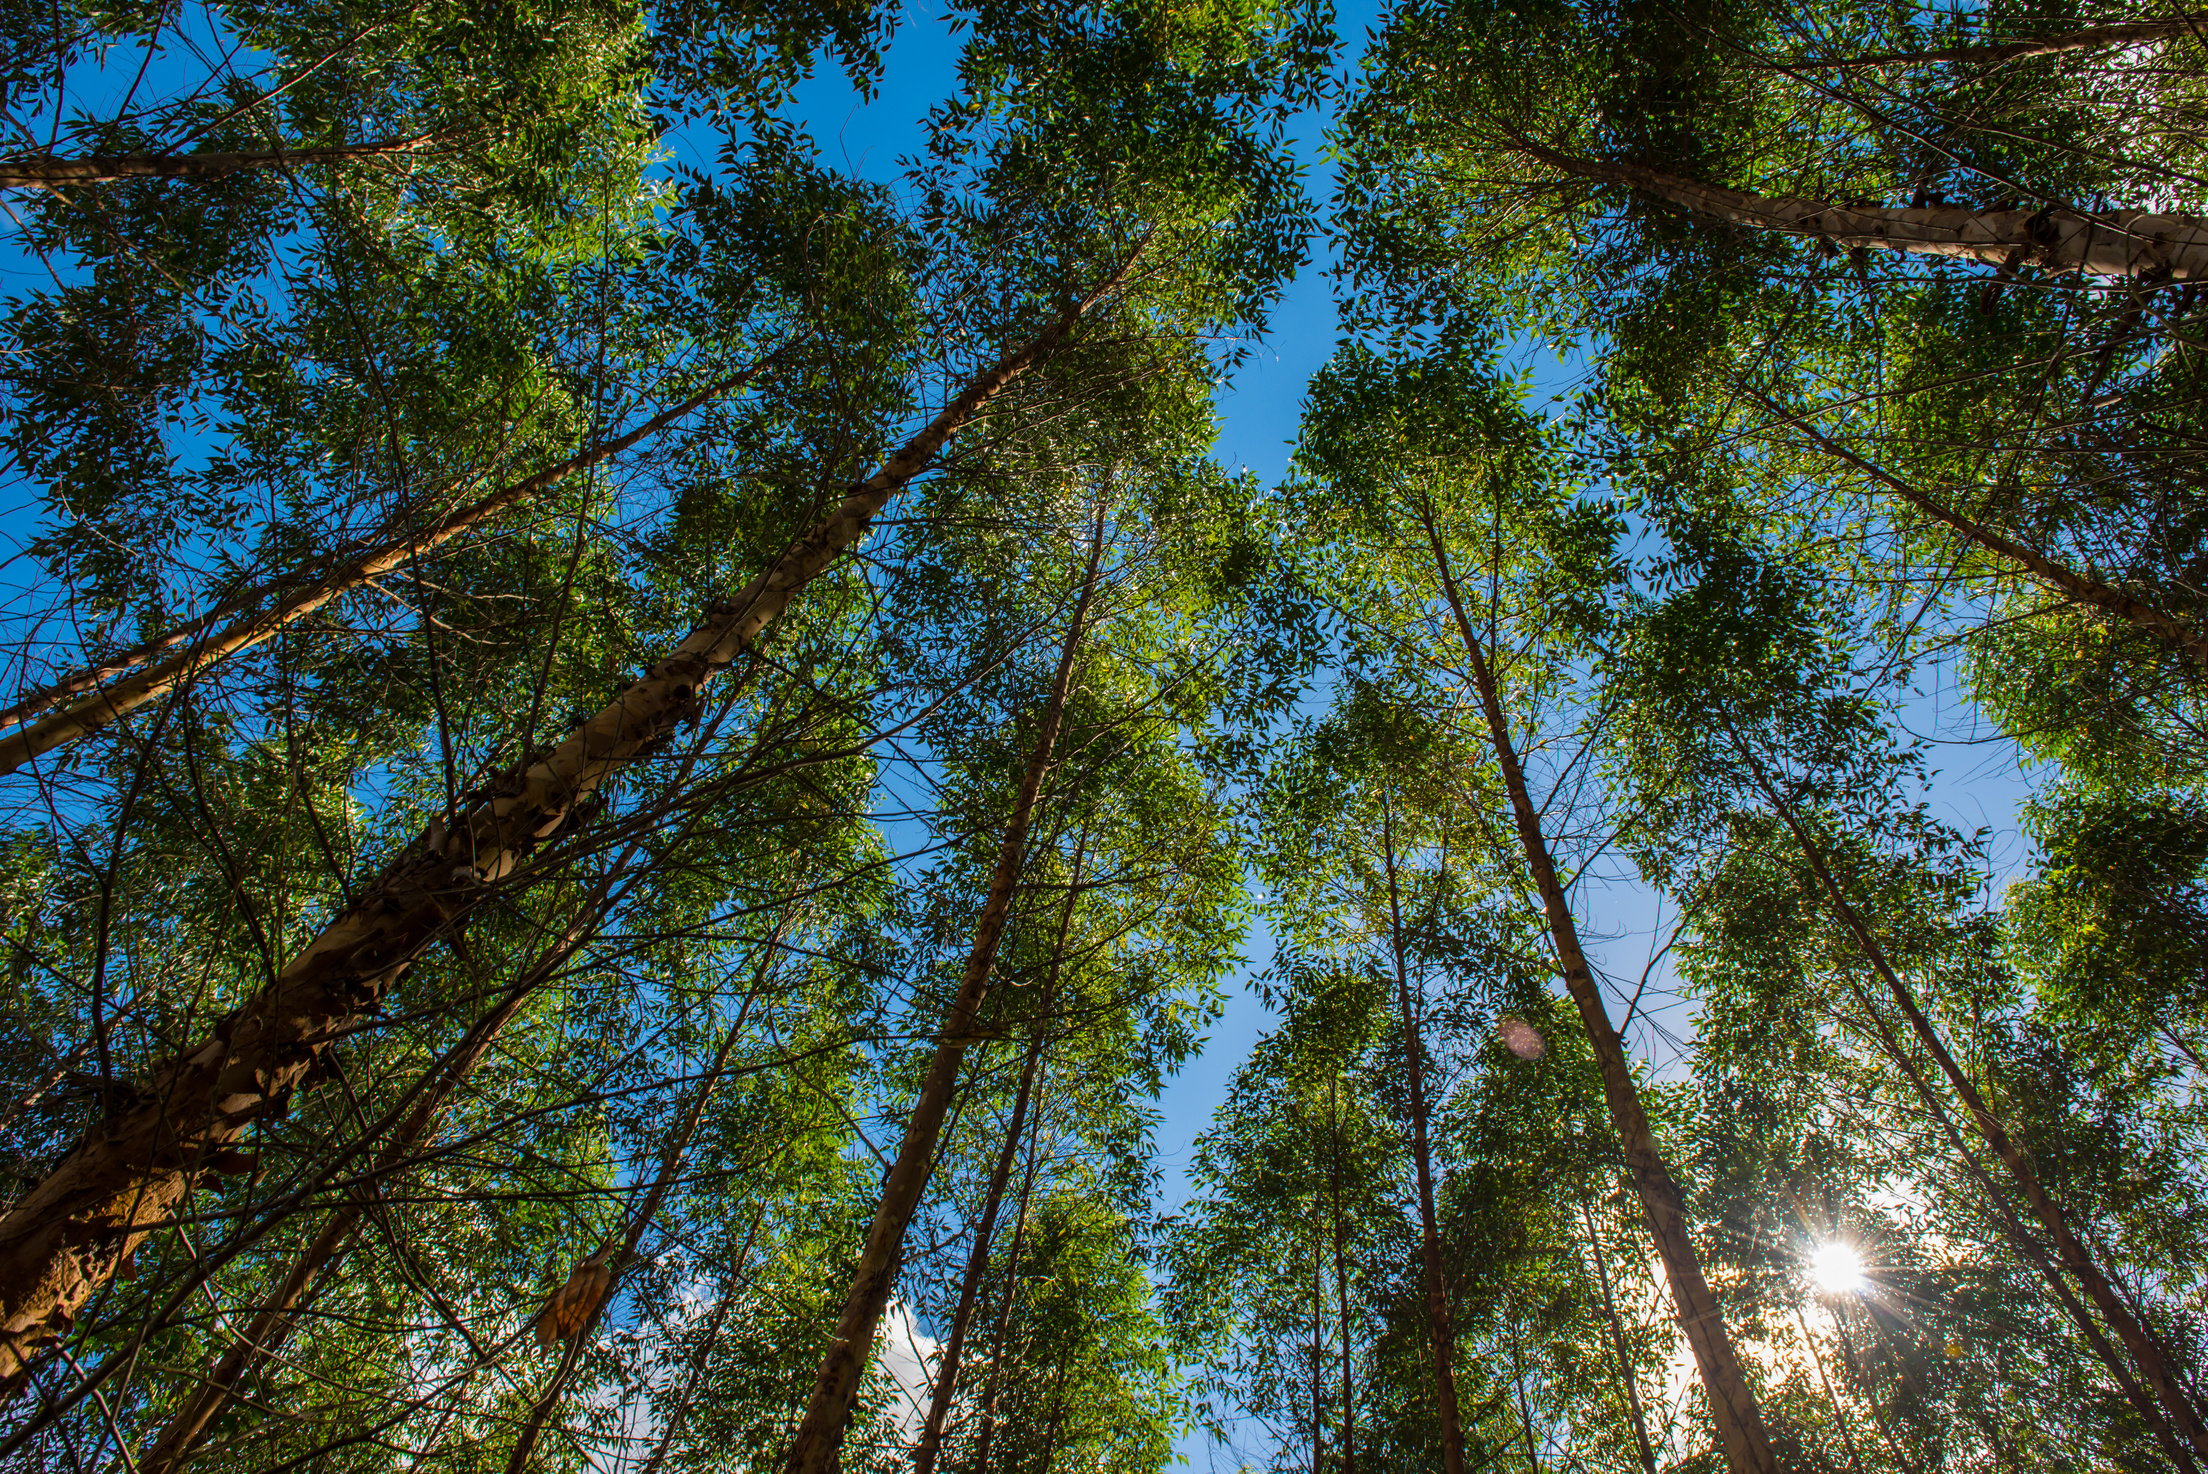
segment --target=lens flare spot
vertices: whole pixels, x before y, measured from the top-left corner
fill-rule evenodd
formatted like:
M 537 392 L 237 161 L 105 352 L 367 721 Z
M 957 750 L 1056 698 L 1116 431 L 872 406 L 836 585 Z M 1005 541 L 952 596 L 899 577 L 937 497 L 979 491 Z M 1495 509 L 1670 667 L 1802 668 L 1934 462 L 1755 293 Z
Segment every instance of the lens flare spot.
M 1854 1293 L 1867 1289 L 1869 1284 L 1860 1256 L 1853 1245 L 1839 1241 L 1832 1241 L 1816 1245 L 1809 1258 L 1810 1276 L 1817 1289 L 1828 1294 Z

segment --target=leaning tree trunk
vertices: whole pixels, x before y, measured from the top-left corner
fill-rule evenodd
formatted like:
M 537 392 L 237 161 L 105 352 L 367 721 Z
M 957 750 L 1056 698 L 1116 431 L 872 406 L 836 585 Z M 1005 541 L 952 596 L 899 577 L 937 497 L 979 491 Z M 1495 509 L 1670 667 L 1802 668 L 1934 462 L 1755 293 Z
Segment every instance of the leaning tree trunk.
M 2208 277 L 2208 222 L 2195 217 L 2128 210 L 2089 212 L 2060 207 L 1979 211 L 1960 206 L 1890 207 L 1845 205 L 1811 198 L 1762 196 L 1683 178 L 1638 165 L 1568 156 L 1526 141 L 1515 141 L 1515 150 L 1558 171 L 1596 183 L 1625 188 L 1703 217 L 1744 228 L 1815 239 L 1839 249 L 1883 249 L 1901 253 L 1975 261 L 2010 271 L 2033 264 L 2048 272 L 2193 281 Z
M 554 1373 L 526 1417 L 508 1460 L 507 1474 L 524 1474 L 536 1444 L 558 1405 L 600 1318 L 617 1293 L 623 1276 L 637 1261 L 643 1241 L 680 1174 L 680 1170 L 717 1084 L 726 1072 L 729 1057 L 741 1039 L 749 1011 L 772 966 L 774 953 L 780 942 L 779 932 L 768 944 L 751 989 L 723 1037 L 709 1070 L 697 1085 L 683 1119 L 662 1151 L 661 1170 L 632 1215 L 619 1249 L 606 1260 L 611 1270 L 605 1287 L 581 1325 L 568 1339 Z
M 1124 280 L 1125 269 L 1111 281 L 1068 306 L 1050 325 L 972 380 L 964 392 L 735 598 L 717 603 L 678 647 L 542 758 L 517 764 L 446 818 L 435 821 L 322 929 L 259 995 L 218 1023 L 206 1041 L 166 1063 L 92 1131 L 0 1221 L 0 1386 L 19 1391 L 35 1349 L 60 1341 L 82 1307 L 149 1233 L 172 1219 L 203 1172 L 244 1169 L 230 1146 L 254 1120 L 285 1108 L 294 1090 L 331 1078 L 335 1044 L 371 1013 L 424 948 L 502 889 L 535 849 L 574 819 L 579 804 L 694 714 L 699 690 L 735 662 L 799 593 L 860 539 L 877 513 L 978 411 L 1031 365 L 1053 353 L 1084 315 Z
M 1819 846 L 1730 726 L 1727 733 L 1765 796 L 1793 836 L 1834 913 L 1879 978 L 1919 1044 L 1944 1076 L 1977 1132 L 2006 1167 L 2013 1185 L 2051 1240 L 2061 1265 L 2073 1276 L 2122 1344 L 2169 1420 L 2197 1459 L 2208 1459 L 2208 1428 L 2160 1341 L 2124 1301 L 2074 1229 L 2065 1210 L 2040 1181 L 2030 1159 L 1950 1052 L 1862 916 L 1847 899 Z
M 2082 574 L 2043 553 L 1951 509 L 1911 483 L 1849 449 L 1763 396 L 1750 394 L 1764 409 L 1806 435 L 1821 451 L 1865 473 L 1916 510 L 1992 554 L 2011 563 L 2061 595 L 2126 622 L 2170 648 L 2193 665 L 2195 677 L 2208 668 L 2208 639 L 2192 624 L 2086 574 Z
M 1383 840 L 1390 909 L 1390 940 L 1406 1061 L 1406 1077 L 1412 1124 L 1412 1145 L 1420 1224 L 1420 1239 L 1427 1326 L 1434 1364 L 1434 1388 L 1441 1433 L 1444 1474 L 1465 1474 L 1463 1435 L 1454 1376 L 1454 1338 L 1435 1207 L 1426 1099 L 1423 1077 L 1423 1039 L 1412 1006 L 1404 957 L 1399 891 L 1390 813 L 1384 820 Z
M 1339 1076 L 1329 1080 L 1330 1163 L 1329 1170 L 1333 1224 L 1332 1245 L 1340 1344 L 1341 1434 L 1340 1474 L 1355 1474 L 1355 1454 L 1351 1324 L 1345 1230 L 1342 1201 L 1341 1132 L 1338 1094 Z
M 974 1040 L 1025 857 L 1028 830 L 1044 778 L 1050 769 L 1103 553 L 1103 526 L 1100 514 L 1083 581 L 1029 759 L 1008 818 L 958 992 L 952 1000 L 896 1158 L 890 1168 L 841 1313 L 785 1461 L 785 1474 L 833 1474 L 862 1377 L 871 1357 L 878 1322 L 895 1287 L 906 1231 L 931 1173 L 935 1151 L 965 1052 Z
M 1657 1474 L 1657 1461 L 1649 1433 L 1625 1330 L 1608 1271 L 1606 1251 L 1597 1230 L 1584 1184 L 1580 1199 L 1581 1215 L 1587 1231 L 1590 1257 L 1595 1270 L 1615 1353 L 1619 1384 L 1630 1418 L 1639 1459 L 1645 1474 Z
M 1038 1105 L 1030 1131 L 1022 1185 L 1011 1241 L 1007 1251 L 1003 1286 L 993 1332 L 989 1374 L 981 1401 L 978 1430 L 968 1467 L 971 1474 L 987 1474 L 997 1421 L 996 1412 L 1003 1383 L 1019 1276 L 1039 1163 L 1043 1111 Z
M 274 579 L 236 596 L 187 623 L 106 660 L 78 670 L 24 697 L 0 716 L 0 723 L 27 722 L 22 729 L 0 740 L 0 774 L 9 773 L 40 756 L 100 730 L 231 658 L 264 642 L 341 597 L 405 567 L 465 533 L 525 503 L 564 479 L 634 447 L 709 401 L 735 391 L 774 360 L 774 355 L 725 378 L 632 430 L 410 530 L 397 533 L 304 579 Z M 26 720 L 56 705 L 62 708 L 36 721 Z
M 1047 977 L 1040 994 L 1038 1015 L 1021 1072 L 1005 1136 L 985 1194 L 956 1305 L 932 1387 L 930 1404 L 913 1458 L 914 1474 L 933 1474 L 951 1407 L 954 1402 L 967 1338 L 989 1262 L 997 1217 L 1016 1159 L 1042 1065 L 1059 974 L 1065 957 L 1086 845 L 1085 833 L 1077 844 Z
M 30 188 L 154 178 L 204 181 L 258 169 L 337 164 L 418 153 L 434 143 L 434 134 L 378 141 L 360 144 L 257 151 L 78 156 L 32 155 L 0 160 L 0 188 Z
M 172 1418 L 137 1462 L 138 1474 L 176 1474 L 192 1456 L 202 1438 L 259 1368 L 280 1353 L 297 1320 L 324 1284 L 324 1271 L 344 1251 L 380 1191 L 383 1180 L 403 1168 L 451 1098 L 525 1002 L 533 987 L 517 987 L 473 1025 L 458 1049 L 448 1056 L 412 1111 L 376 1159 L 365 1180 L 351 1189 L 345 1202 L 333 1211 L 312 1240 L 294 1256 L 286 1275 L 200 1389 Z
M 1619 1035 L 1611 1023 L 1582 946 L 1517 755 L 1493 670 L 1465 612 L 1438 529 L 1428 515 L 1425 524 L 1443 590 L 1465 648 L 1496 758 L 1508 795 L 1528 872 L 1540 897 L 1565 985 L 1579 1012 L 1598 1063 L 1609 1112 L 1664 1270 L 1679 1325 L 1693 1354 L 1727 1461 L 1734 1474 L 1779 1474 L 1761 1407 L 1740 1363 L 1715 1296 L 1708 1285 L 1689 1234 L 1683 1194 L 1662 1159 Z
M 1911 51 L 1813 59 L 1783 64 L 1787 70 L 1846 70 L 1901 65 L 1995 65 L 2050 54 L 2115 48 L 2197 36 L 2206 17 L 2193 15 L 2171 19 L 2114 23 L 2004 42 L 1968 44 Z

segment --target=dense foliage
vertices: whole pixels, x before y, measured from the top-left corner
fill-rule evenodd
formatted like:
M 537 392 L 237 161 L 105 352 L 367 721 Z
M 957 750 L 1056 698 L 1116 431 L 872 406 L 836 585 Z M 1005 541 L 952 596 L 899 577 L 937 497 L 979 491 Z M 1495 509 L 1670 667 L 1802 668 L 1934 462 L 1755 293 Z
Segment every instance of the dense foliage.
M 1395 0 L 1363 22 L 1316 0 L 955 0 L 939 14 L 844 0 L 545 0 L 488 7 L 64 1 L 0 6 L 6 280 L 0 431 L 10 492 L 0 651 L 0 1469 L 83 1471 L 520 1470 L 1152 1474 L 1180 1458 L 1260 1472 L 2208 1470 L 2208 21 L 2178 9 L 2002 0 L 1934 8 L 1779 0 Z M 1282 474 L 1228 469 L 1219 436 L 1253 348 L 1326 339 Z M 856 166 L 837 131 L 852 101 L 922 94 L 894 166 Z M 1278 310 L 1324 274 L 1333 320 Z M 917 30 L 956 65 L 900 71 Z

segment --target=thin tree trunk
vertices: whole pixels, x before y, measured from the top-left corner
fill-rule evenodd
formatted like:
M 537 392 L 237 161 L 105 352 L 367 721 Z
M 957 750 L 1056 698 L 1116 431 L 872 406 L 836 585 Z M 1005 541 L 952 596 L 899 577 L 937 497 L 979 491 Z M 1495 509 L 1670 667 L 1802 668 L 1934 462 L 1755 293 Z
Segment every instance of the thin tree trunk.
M 855 1270 L 852 1284 L 785 1462 L 786 1474 L 832 1474 L 873 1344 L 878 1321 L 894 1289 L 906 1230 L 928 1181 L 944 1118 L 956 1089 L 962 1058 L 975 1037 L 996 957 L 1024 863 L 1028 829 L 1044 778 L 1050 770 L 1102 557 L 1104 522 L 1099 508 L 1089 560 L 1030 757 L 1011 810 L 959 990 L 949 1005 L 937 1044 Z
M 1340 1474 L 1355 1474 L 1354 1408 L 1352 1386 L 1352 1345 L 1344 1219 L 1341 1186 L 1341 1130 L 1338 1095 L 1339 1075 L 1329 1080 L 1330 1170 L 1333 1217 L 1333 1253 L 1340 1342 L 1341 1435 Z
M 1044 1055 L 1058 972 L 1062 964 L 1079 882 L 1085 836 L 1078 843 L 1048 977 L 1041 992 L 1039 1010 L 1022 1069 L 1004 1139 L 985 1194 L 952 1320 L 933 1383 L 930 1404 L 914 1455 L 914 1474 L 933 1474 L 948 1416 L 954 1401 L 966 1338 L 989 1262 L 996 1219 L 1011 1176 Z
M 526 1418 L 508 1461 L 507 1474 L 523 1474 L 540 1435 L 558 1406 L 599 1320 L 618 1292 L 623 1276 L 639 1257 L 641 1245 L 676 1181 L 715 1088 L 726 1073 L 729 1057 L 741 1039 L 751 1009 L 772 970 L 775 954 L 782 942 L 779 926 L 767 944 L 742 1004 L 726 1030 L 707 1073 L 699 1080 L 684 1118 L 663 1149 L 660 1172 L 631 1218 L 619 1249 L 609 1260 L 610 1273 L 605 1289 L 579 1329 L 568 1340 L 554 1374 Z
M 733 1295 L 724 1295 L 716 1305 L 715 1310 L 695 1353 L 686 1366 L 682 1392 L 638 1474 L 656 1474 L 663 1465 L 686 1420 L 705 1366 L 717 1342 Z
M 2068 1216 L 2040 1181 L 2030 1161 L 1949 1050 L 1834 877 L 1821 850 L 1729 723 L 1727 733 L 1758 785 L 1794 837 L 1833 910 L 1887 990 L 1916 1039 L 1947 1080 L 1982 1139 L 2007 1168 L 2013 1183 L 2054 1245 L 2058 1257 L 2123 1344 L 2140 1375 L 2196 1458 L 2208 1458 L 2208 1430 L 2155 1335 L 2124 1302 L 2071 1226 Z
M 1617 1307 L 1606 1261 L 1606 1252 L 1598 1235 L 1587 1194 L 1583 1185 L 1580 1202 L 1583 1220 L 1587 1229 L 1589 1249 L 1612 1336 L 1621 1388 L 1629 1411 L 1639 1457 L 1646 1474 L 1657 1474 L 1657 1461 L 1649 1433 L 1621 1315 Z
M 2045 55 L 2137 45 L 2198 35 L 2205 16 L 2193 15 L 2172 19 L 2104 24 L 2035 38 L 1838 58 L 1815 59 L 1786 63 L 1788 69 L 1847 70 L 1896 65 L 1929 65 L 1942 64 L 1993 65 Z
M 2010 562 L 2069 599 L 2109 613 L 2161 641 L 2199 667 L 2208 668 L 2208 641 L 2193 625 L 2065 565 L 1948 508 L 1923 491 L 1831 439 L 1801 417 L 1790 415 L 1774 402 L 1751 392 L 1750 396 L 1766 410 L 1804 433 L 1825 453 L 1859 469 L 1895 493 L 1910 506 L 1982 548 Z
M 1322 1445 L 1324 1425 L 1323 1394 L 1327 1368 L 1323 1339 L 1325 1321 L 1323 1247 L 1319 1236 L 1314 1232 L 1311 1247 L 1311 1365 L 1309 1382 L 1311 1399 L 1311 1440 L 1310 1457 L 1312 1474 L 1324 1474 Z M 1317 1204 L 1313 1203 L 1315 1219 Z
M 381 1180 L 403 1167 L 441 1114 L 444 1107 L 534 989 L 518 987 L 473 1025 L 457 1051 L 448 1057 L 410 1115 L 376 1159 L 365 1181 L 354 1187 L 345 1203 L 333 1211 L 314 1238 L 295 1256 L 283 1280 L 195 1396 L 173 1416 L 137 1463 L 139 1474 L 176 1474 L 190 1457 L 205 1434 L 258 1369 L 281 1351 L 300 1315 L 323 1286 L 323 1271 L 345 1250 L 380 1189 Z
M 198 1177 L 208 1170 L 242 1170 L 229 1145 L 256 1119 L 282 1107 L 294 1090 L 331 1076 L 330 1049 L 374 1009 L 422 950 L 501 888 L 538 846 L 572 820 L 578 805 L 645 751 L 670 737 L 696 708 L 698 691 L 737 659 L 800 592 L 861 538 L 876 514 L 978 411 L 1031 365 L 1053 353 L 1086 313 L 1120 285 L 1122 274 L 1071 305 L 1041 332 L 972 380 L 963 393 L 734 599 L 719 603 L 679 647 L 542 758 L 517 764 L 447 819 L 436 820 L 253 999 L 220 1022 L 205 1041 L 167 1063 L 83 1139 L 0 1222 L 0 1389 L 20 1391 L 35 1351 L 64 1337 L 81 1307 L 149 1233 L 175 1216 Z
M 986 1474 L 997 1421 L 996 1410 L 1001 1389 L 1019 1275 L 1038 1166 L 1043 1111 L 1039 1102 L 1030 1131 L 1024 1175 L 1013 1236 L 1008 1249 L 1004 1280 L 994 1332 L 989 1377 L 981 1404 L 980 1425 L 968 1474 Z
M 1526 1456 L 1530 1474 L 1541 1474 L 1535 1434 L 1531 1422 L 1530 1403 L 1526 1395 L 1518 1341 L 1514 1336 L 1512 1344 L 1513 1382 L 1520 1414 Z
M 1967 1173 L 1976 1183 L 2010 1241 L 2041 1275 L 2064 1310 L 2176 1469 L 2193 1474 L 2199 1467 L 2175 1433 L 2156 1401 L 2142 1388 L 2116 1348 L 2110 1344 L 2088 1308 L 2080 1302 L 2058 1268 L 2019 1217 L 1952 1120 L 1950 1109 L 1874 1008 L 1860 987 L 1849 984 L 1866 1021 L 1869 1033 L 1907 1081 L 1932 1122 L 1940 1129 Z M 1881 1432 L 1892 1442 L 1881 1419 Z
M 1809 1328 L 1805 1316 L 1797 1304 L 1793 1312 L 1821 1386 L 1832 1409 L 1854 1474 L 1864 1474 L 1864 1468 L 1850 1420 L 1827 1375 L 1823 1357 Z
M 1609 1112 L 1664 1270 L 1678 1322 L 1693 1354 L 1726 1458 L 1732 1474 L 1779 1474 L 1759 1402 L 1741 1366 L 1715 1296 L 1705 1278 L 1689 1234 L 1683 1196 L 1662 1158 L 1617 1031 L 1611 1025 L 1551 856 L 1514 745 L 1498 687 L 1484 650 L 1467 617 L 1439 532 L 1429 513 L 1422 513 L 1443 591 L 1464 644 L 1530 876 L 1540 897 L 1564 982 L 1581 1016 L 1599 1066 Z
M 0 775 L 10 772 L 46 753 L 97 732 L 227 660 L 262 643 L 338 599 L 410 563 L 533 498 L 554 485 L 652 437 L 702 405 L 737 390 L 776 360 L 782 350 L 726 378 L 630 431 L 414 528 L 392 533 L 367 550 L 341 560 L 309 579 L 273 579 L 230 599 L 184 625 L 25 696 L 0 717 L 0 723 L 21 722 L 59 704 L 62 708 L 0 739 Z
M 1384 817 L 1383 841 L 1390 910 L 1390 942 L 1407 1065 L 1406 1076 L 1413 1131 L 1413 1154 L 1420 1222 L 1422 1260 L 1428 1327 L 1434 1360 L 1436 1404 L 1442 1432 L 1444 1474 L 1464 1474 L 1463 1437 L 1453 1371 L 1454 1338 L 1444 1277 L 1433 1190 L 1426 1100 L 1424 1088 L 1422 1032 L 1414 1015 L 1403 953 L 1402 924 L 1391 810 Z
M 1906 254 L 1976 261 L 2010 271 L 2034 263 L 2053 275 L 2068 272 L 2123 278 L 2144 276 L 2189 281 L 2208 277 L 2208 223 L 2194 217 L 2125 210 L 2089 212 L 2059 207 L 1978 211 L 1959 206 L 1891 207 L 1844 205 L 1812 198 L 1761 196 L 1683 178 L 1638 165 L 1567 156 L 1522 139 L 1512 146 L 1531 159 L 1578 178 L 1631 190 L 1708 219 L 1745 228 L 1817 239 L 1840 249 L 1884 249 Z
M 335 164 L 418 153 L 434 143 L 434 134 L 358 144 L 260 151 L 76 156 L 37 155 L 0 160 L 0 188 L 30 188 L 69 184 L 103 183 L 146 178 L 210 180 L 257 169 Z

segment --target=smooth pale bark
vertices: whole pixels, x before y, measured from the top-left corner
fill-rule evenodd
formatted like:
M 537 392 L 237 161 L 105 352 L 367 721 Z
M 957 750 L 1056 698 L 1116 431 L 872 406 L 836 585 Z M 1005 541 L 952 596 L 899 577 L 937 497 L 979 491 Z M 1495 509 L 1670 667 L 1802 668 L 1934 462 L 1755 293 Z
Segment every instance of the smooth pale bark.
M 1510 801 L 1524 859 L 1542 905 L 1564 983 L 1582 1019 L 1600 1070 L 1609 1113 L 1665 1274 L 1677 1321 L 1690 1346 L 1731 1474 L 1778 1474 L 1779 1466 L 1757 1398 L 1745 1374 L 1688 1232 L 1684 1199 L 1659 1150 L 1620 1037 L 1610 1020 L 1584 952 L 1516 751 L 1493 670 L 1467 616 L 1438 530 L 1429 516 L 1425 524 L 1443 591 L 1465 648 L 1498 765 Z
M 1038 1015 L 1015 1094 L 1013 1107 L 978 1217 L 958 1299 L 933 1382 L 930 1403 L 913 1457 L 915 1474 L 933 1474 L 949 1414 L 954 1403 L 965 1346 L 989 1262 L 997 1217 L 1014 1167 L 1044 1057 L 1050 1015 L 1054 1005 L 1058 977 L 1066 952 L 1086 844 L 1085 833 L 1077 843 L 1048 973 L 1041 992 Z
M 769 972 L 780 934 L 767 947 L 749 993 L 723 1036 L 707 1074 L 698 1082 L 686 1114 L 662 1151 L 660 1172 L 631 1216 L 619 1249 L 607 1259 L 611 1272 L 606 1289 L 582 1325 L 569 1340 L 553 1375 L 526 1418 L 509 1457 L 506 1474 L 524 1474 L 536 1444 L 557 1407 L 599 1320 L 617 1295 L 624 1275 L 637 1261 L 644 1237 L 655 1221 L 669 1191 L 679 1180 L 680 1170 L 715 1088 L 726 1071 L 729 1057 L 741 1039 L 750 1008 Z
M 1580 1203 L 1590 1253 L 1612 1338 L 1620 1387 L 1630 1415 L 1639 1458 L 1646 1474 L 1657 1474 L 1657 1461 L 1648 1429 L 1621 1315 L 1617 1307 L 1607 1265 L 1607 1255 L 1597 1230 L 1589 1202 L 1583 1187 Z
M 432 134 L 415 137 L 350 145 L 259 151 L 75 156 L 36 155 L 0 160 L 0 188 L 30 188 L 69 184 L 103 183 L 146 178 L 209 180 L 258 169 L 334 164 L 417 153 L 434 143 Z
M 1951 510 L 1927 494 L 1873 462 L 1846 448 L 1800 417 L 1789 415 L 1772 401 L 1751 393 L 1750 398 L 1806 435 L 1823 452 L 1864 472 L 1918 511 L 1989 552 L 2012 563 L 2053 590 L 2082 604 L 2103 610 L 2161 641 L 2198 667 L 2208 669 L 2208 641 L 2191 624 L 2093 578 L 2083 575 L 2031 548 Z
M 1785 63 L 1787 69 L 1855 69 L 1899 65 L 1929 65 L 1940 64 L 1995 65 L 2044 55 L 2138 45 L 2199 35 L 2208 16 L 2194 15 L 2172 19 L 2105 24 L 2034 38 L 1838 58 L 1824 58 Z
M 96 732 L 230 658 L 260 644 L 341 597 L 405 566 L 532 498 L 570 476 L 634 447 L 709 401 L 735 391 L 775 360 L 771 357 L 727 377 L 632 430 L 412 529 L 395 534 L 305 580 L 274 580 L 249 590 L 190 622 L 94 666 L 83 668 L 25 697 L 0 717 L 0 723 L 20 722 L 58 704 L 61 709 L 0 739 L 0 774 L 9 773 L 40 756 Z
M 2128 210 L 2089 212 L 2059 207 L 1978 211 L 1959 206 L 1893 207 L 1846 205 L 1820 199 L 1758 195 L 1695 181 L 1637 165 L 1566 156 L 1523 140 L 1512 145 L 1526 156 L 1576 178 L 1632 190 L 1703 217 L 1745 228 L 1812 238 L 1842 249 L 1884 249 L 1901 253 L 1974 261 L 2010 270 L 2034 264 L 2048 272 L 2190 281 L 2208 277 L 2208 222 L 2195 217 Z
M 1008 818 L 959 989 L 952 1000 L 854 1272 L 853 1281 L 786 1458 L 784 1474 L 833 1474 L 860 1383 L 870 1359 L 880 1318 L 894 1290 L 907 1228 L 932 1172 L 935 1153 L 966 1050 L 972 1045 L 1025 858 L 1028 832 L 1043 781 L 1050 770 L 1103 553 L 1102 513 L 1095 526 L 1088 564 L 1029 759 Z
M 1434 1201 L 1426 1098 L 1424 1090 L 1422 1034 L 1413 1011 L 1403 951 L 1402 926 L 1391 812 L 1384 818 L 1383 851 L 1389 892 L 1390 942 L 1407 1068 L 1407 1087 L 1413 1127 L 1412 1144 L 1420 1224 L 1420 1237 L 1427 1326 L 1434 1365 L 1435 1396 L 1441 1432 L 1444 1474 L 1465 1474 L 1463 1436 L 1454 1377 L 1454 1340 Z
M 2068 1215 L 2040 1181 L 2028 1157 L 1951 1053 L 1859 912 L 1849 902 L 1816 842 L 1730 726 L 1727 733 L 1764 794 L 1795 839 L 1835 914 L 1885 987 L 1912 1034 L 1956 1094 L 1976 1131 L 2007 1169 L 2011 1181 L 2054 1246 L 2058 1258 L 2118 1338 L 2169 1421 L 2196 1459 L 2208 1459 L 2208 1429 L 2160 1342 L 2119 1295 L 2072 1226 Z
M 1117 288 L 1125 272 L 1069 306 L 1040 333 L 985 370 L 922 430 L 734 598 L 716 603 L 678 648 L 541 758 L 514 766 L 446 819 L 435 821 L 319 933 L 255 998 L 217 1024 L 205 1041 L 165 1064 L 96 1127 L 0 1221 L 0 1385 L 19 1391 L 34 1351 L 65 1336 L 80 1308 L 151 1231 L 171 1220 L 202 1173 L 243 1168 L 230 1146 L 252 1122 L 333 1073 L 329 1055 L 339 1040 L 373 1011 L 423 949 L 489 898 L 599 787 L 674 733 L 697 709 L 698 692 L 741 656 L 802 590 L 860 540 L 876 515 L 1003 388 L 1058 347 L 1086 313 Z

